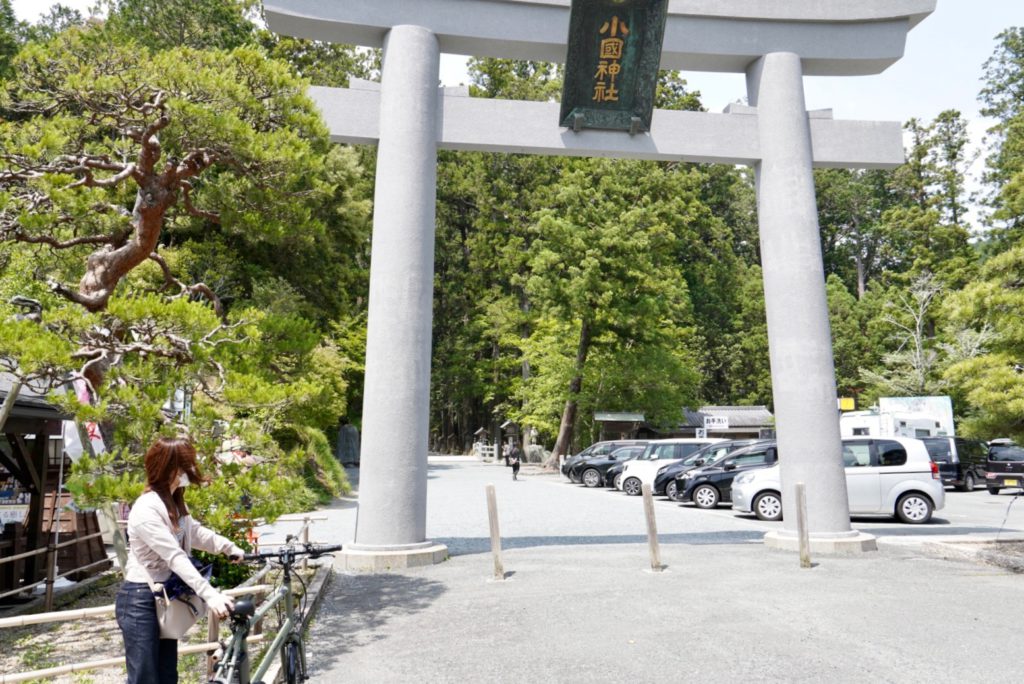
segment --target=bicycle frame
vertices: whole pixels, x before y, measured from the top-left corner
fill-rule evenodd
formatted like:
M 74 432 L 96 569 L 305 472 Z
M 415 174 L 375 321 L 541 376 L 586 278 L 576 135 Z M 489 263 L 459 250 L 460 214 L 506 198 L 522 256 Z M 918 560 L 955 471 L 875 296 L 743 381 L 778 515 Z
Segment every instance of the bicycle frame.
M 211 684 L 248 684 L 252 681 L 260 682 L 278 654 L 293 652 L 287 647 L 293 643 L 297 646 L 294 651 L 298 659 L 296 665 L 300 680 L 306 678 L 306 662 L 300 622 L 296 615 L 295 595 L 292 590 L 292 566 L 300 555 L 316 558 L 341 550 L 341 545 L 313 545 L 306 543 L 302 549 L 295 549 L 293 537 L 289 536 L 284 551 L 246 554 L 245 560 L 277 559 L 282 569 L 282 583 L 252 615 L 243 621 L 235 614 L 232 618 L 232 635 L 219 660 Z M 284 616 L 275 636 L 254 673 L 249 674 L 250 667 L 247 637 L 255 625 L 266 616 L 268 612 L 283 602 Z M 288 664 L 283 657 L 282 664 L 288 669 Z
M 282 647 L 295 630 L 295 616 L 293 612 L 294 603 L 291 588 L 281 587 L 273 593 L 245 623 L 244 628 L 234 631 L 221 659 L 222 665 L 217 665 L 218 675 L 212 681 L 221 684 L 230 684 L 238 674 L 241 684 L 249 684 L 249 680 L 259 681 L 270 667 L 274 656 L 280 652 Z M 255 672 L 246 678 L 241 671 L 249 659 L 249 645 L 246 640 L 255 625 L 276 605 L 284 601 L 286 617 L 275 635 Z M 221 667 L 227 668 L 221 673 Z
M 286 572 L 284 584 L 275 591 L 244 624 L 243 628 L 234 630 L 232 637 L 217 667 L 217 676 L 210 681 L 219 684 L 231 684 L 237 675 L 239 684 L 247 684 L 251 681 L 260 681 L 273 662 L 273 658 L 279 654 L 286 641 L 293 640 L 302 641 L 297 629 L 294 612 L 294 597 L 290 584 L 290 573 Z M 282 601 L 284 602 L 285 618 L 255 672 L 248 676 L 244 671 L 249 666 L 249 657 L 247 638 L 254 626 Z M 303 649 L 299 648 L 300 657 L 304 660 Z M 305 663 L 301 663 L 304 672 Z

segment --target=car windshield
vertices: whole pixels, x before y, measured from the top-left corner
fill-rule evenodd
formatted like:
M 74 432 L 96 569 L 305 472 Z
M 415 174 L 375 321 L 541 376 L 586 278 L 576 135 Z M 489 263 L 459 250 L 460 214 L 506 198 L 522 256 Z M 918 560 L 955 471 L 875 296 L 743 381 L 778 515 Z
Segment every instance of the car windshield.
M 1015 446 L 1007 446 L 1003 447 L 994 447 L 991 449 L 988 457 L 990 461 L 1003 462 L 1017 462 L 1024 461 L 1024 448 Z

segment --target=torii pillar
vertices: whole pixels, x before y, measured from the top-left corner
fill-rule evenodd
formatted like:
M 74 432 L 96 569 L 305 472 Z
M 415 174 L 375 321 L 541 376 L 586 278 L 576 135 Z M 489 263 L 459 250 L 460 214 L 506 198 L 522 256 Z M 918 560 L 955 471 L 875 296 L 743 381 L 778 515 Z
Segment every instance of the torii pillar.
M 558 62 L 565 61 L 570 0 L 336 0 L 264 0 L 269 28 L 286 35 L 385 48 L 381 85 L 355 81 L 349 89 L 311 88 L 336 142 L 379 145 L 375 197 L 359 505 L 355 539 L 341 561 L 348 569 L 382 569 L 442 561 L 447 550 L 427 540 L 425 526 L 436 149 L 746 164 L 755 168 L 771 364 L 785 514 L 783 530 L 766 536 L 766 545 L 797 548 L 794 484 L 806 483 L 811 552 L 857 552 L 875 548 L 875 540 L 850 528 L 838 419 L 833 361 L 812 167 L 892 168 L 904 162 L 899 122 L 832 121 L 830 112 L 806 112 L 802 76 L 876 75 L 902 57 L 908 31 L 935 10 L 936 0 L 869 0 L 822 3 L 793 0 L 753 3 L 743 0 L 674 0 L 668 13 L 660 67 L 667 69 L 746 73 L 750 106 L 731 106 L 722 114 L 655 110 L 650 132 L 635 135 L 591 129 L 576 133 L 558 127 L 559 104 L 478 99 L 437 87 L 439 52 Z

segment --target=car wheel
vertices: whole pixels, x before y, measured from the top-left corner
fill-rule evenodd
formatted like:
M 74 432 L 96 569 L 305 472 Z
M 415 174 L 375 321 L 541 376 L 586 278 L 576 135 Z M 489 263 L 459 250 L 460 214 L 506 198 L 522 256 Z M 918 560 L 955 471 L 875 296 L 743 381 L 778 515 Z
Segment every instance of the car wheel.
M 777 521 L 782 519 L 782 507 L 780 495 L 775 492 L 769 491 L 757 495 L 753 501 L 752 507 L 754 512 L 758 519 L 766 521 Z
M 994 495 L 998 495 L 1000 491 L 1000 488 L 994 487 L 988 487 L 988 490 L 989 494 Z
M 636 477 L 627 478 L 623 483 L 623 490 L 627 495 L 634 496 L 640 495 L 642 490 L 642 482 Z
M 969 473 L 965 476 L 962 491 L 969 492 L 973 492 L 976 487 L 976 481 L 973 473 Z
M 617 489 L 621 489 L 622 485 L 622 475 L 621 473 L 614 476 L 613 486 Z
M 676 482 L 673 480 L 668 482 L 665 492 L 668 499 L 672 501 L 678 501 L 677 497 L 678 493 Z
M 597 487 L 601 482 L 601 475 L 599 471 L 591 467 L 584 472 L 581 479 L 584 485 L 589 488 Z
M 896 506 L 896 514 L 900 521 L 907 524 L 920 524 L 927 523 L 930 519 L 932 514 L 933 508 L 932 502 L 924 495 L 917 493 L 911 492 L 900 497 Z
M 706 509 L 714 508 L 718 505 L 720 497 L 718 490 L 714 486 L 705 484 L 698 487 L 694 490 L 692 497 L 693 501 L 699 508 Z

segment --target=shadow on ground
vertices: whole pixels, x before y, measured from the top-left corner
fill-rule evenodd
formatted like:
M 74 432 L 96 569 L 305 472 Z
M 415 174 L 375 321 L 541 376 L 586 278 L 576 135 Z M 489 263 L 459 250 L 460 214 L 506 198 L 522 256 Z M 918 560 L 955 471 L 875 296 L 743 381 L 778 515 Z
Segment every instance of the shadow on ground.
M 371 575 L 350 575 L 336 572 L 328 588 L 309 633 L 307 655 L 313 667 L 311 679 L 315 680 L 317 672 L 328 671 L 339 657 L 363 646 L 386 639 L 397 629 L 388 624 L 426 609 L 447 590 L 445 583 L 428 578 L 393 574 Z
M 540 536 L 502 537 L 501 546 L 503 550 L 553 546 L 621 545 L 626 544 L 647 544 L 647 535 L 604 535 L 602 536 Z M 714 532 L 662 534 L 658 536 L 660 544 L 715 545 L 741 544 L 762 541 L 764 533 L 759 531 L 736 531 L 728 532 L 718 531 Z M 451 556 L 491 552 L 490 537 L 446 537 L 432 540 L 446 545 Z

